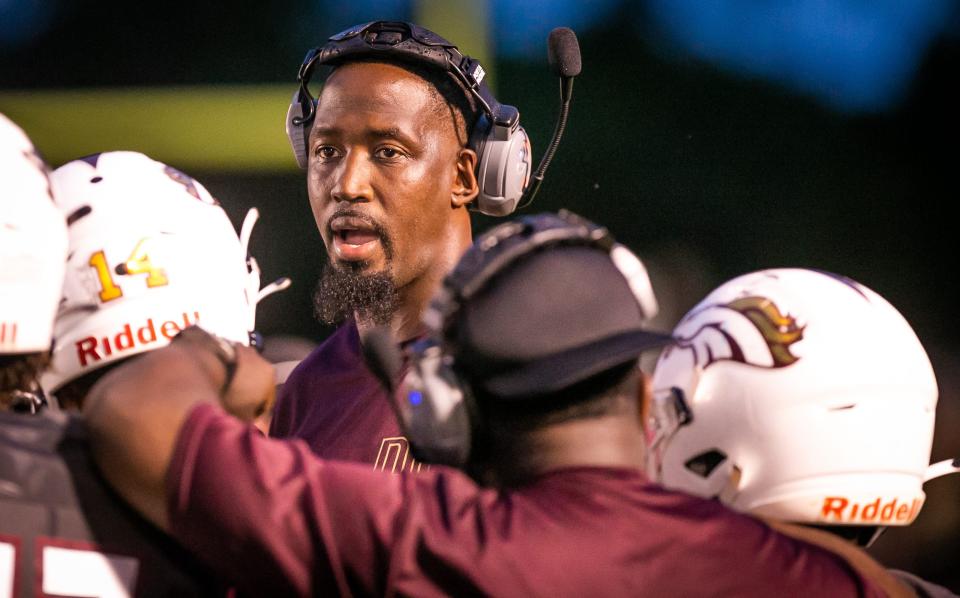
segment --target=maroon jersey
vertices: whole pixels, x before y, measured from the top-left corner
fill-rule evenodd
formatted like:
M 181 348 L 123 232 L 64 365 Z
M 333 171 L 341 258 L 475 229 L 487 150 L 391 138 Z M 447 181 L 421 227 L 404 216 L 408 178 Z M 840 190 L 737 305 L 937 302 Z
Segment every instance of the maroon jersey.
M 209 596 L 217 593 L 211 572 L 188 555 L 183 549 L 125 505 L 100 476 L 90 456 L 82 421 L 59 413 L 30 416 L 0 412 L 0 597 L 71 596 Z
M 287 379 L 278 396 L 270 429 L 270 436 L 281 438 L 298 438 L 304 440 L 316 454 L 324 458 L 364 462 L 387 471 L 418 471 L 421 467 L 410 455 L 408 444 L 402 434 L 385 390 L 366 365 L 362 357 L 358 330 L 354 321 L 350 320 L 303 360 Z
M 685 596 L 689 595 L 838 596 L 883 595 L 839 558 L 817 547 L 780 535 L 758 521 L 728 510 L 718 503 L 667 491 L 647 482 L 638 469 L 582 467 L 552 471 L 519 489 L 507 491 L 481 489 L 460 472 L 439 467 L 416 474 L 385 475 L 365 465 L 321 460 L 303 442 L 268 439 L 207 403 L 192 410 L 179 435 L 167 481 L 171 531 L 180 541 L 241 587 L 261 595 L 404 595 Z

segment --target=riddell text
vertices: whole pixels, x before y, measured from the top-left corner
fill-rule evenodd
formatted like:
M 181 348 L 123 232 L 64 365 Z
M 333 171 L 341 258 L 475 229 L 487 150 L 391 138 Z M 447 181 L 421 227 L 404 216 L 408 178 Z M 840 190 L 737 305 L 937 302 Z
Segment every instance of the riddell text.
M 821 515 L 825 521 L 833 521 L 847 523 L 908 523 L 914 519 L 922 506 L 923 500 L 916 497 L 909 502 L 893 498 L 886 502 L 879 497 L 875 500 L 865 504 L 855 502 L 843 497 L 825 497 L 823 505 Z
M 181 330 L 197 323 L 200 317 L 199 312 L 195 311 L 191 320 L 186 312 L 182 312 L 182 321 L 168 320 L 156 325 L 153 318 L 148 318 L 143 326 L 134 329 L 130 323 L 125 324 L 120 332 L 112 336 L 106 336 L 99 338 L 91 336 L 78 340 L 75 344 L 80 365 L 85 366 L 89 363 L 99 361 L 116 353 L 120 353 L 139 347 L 147 346 L 157 342 L 158 334 L 169 340 L 178 334 Z
M 7 344 L 13 345 L 16 341 L 17 331 L 17 322 L 0 322 L 0 345 Z

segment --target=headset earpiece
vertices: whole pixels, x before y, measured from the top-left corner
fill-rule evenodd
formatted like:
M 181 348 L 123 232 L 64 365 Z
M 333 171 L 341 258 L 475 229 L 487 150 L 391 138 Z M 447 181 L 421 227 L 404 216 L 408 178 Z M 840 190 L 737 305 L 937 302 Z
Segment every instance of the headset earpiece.
M 287 135 L 299 167 L 304 170 L 308 164 L 308 153 L 307 146 L 312 120 L 305 120 L 304 105 L 301 91 L 297 90 L 294 94 L 287 112 L 285 126 Z M 311 99 L 305 99 L 309 102 L 316 102 Z
M 476 202 L 476 210 L 488 216 L 506 216 L 515 211 L 529 182 L 532 166 L 532 159 L 530 141 L 524 129 L 518 123 L 511 129 L 496 125 L 490 126 L 490 119 L 485 119 L 487 130 L 482 141 L 482 149 L 478 151 L 477 178 L 480 190 Z
M 411 364 L 400 393 L 398 409 L 403 430 L 407 437 L 415 458 L 425 462 L 462 466 L 468 461 L 473 436 L 473 424 L 476 420 L 476 414 L 471 412 L 472 399 L 469 395 L 468 386 L 462 383 L 451 365 L 451 361 L 435 343 L 424 341 L 414 346 Z

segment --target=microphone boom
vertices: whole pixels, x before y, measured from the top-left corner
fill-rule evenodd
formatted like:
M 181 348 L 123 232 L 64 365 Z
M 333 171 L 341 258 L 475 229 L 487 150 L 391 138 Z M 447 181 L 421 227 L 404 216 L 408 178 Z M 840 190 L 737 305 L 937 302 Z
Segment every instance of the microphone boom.
M 566 126 L 572 97 L 573 78 L 580 74 L 582 65 L 579 45 L 575 34 L 570 28 L 563 27 L 552 30 L 548 38 L 548 62 L 552 70 L 561 80 L 561 105 L 557 123 L 551 140 L 536 170 L 532 176 L 532 180 L 519 203 L 518 209 L 528 206 L 533 200 L 541 185 L 548 167 L 558 147 Z

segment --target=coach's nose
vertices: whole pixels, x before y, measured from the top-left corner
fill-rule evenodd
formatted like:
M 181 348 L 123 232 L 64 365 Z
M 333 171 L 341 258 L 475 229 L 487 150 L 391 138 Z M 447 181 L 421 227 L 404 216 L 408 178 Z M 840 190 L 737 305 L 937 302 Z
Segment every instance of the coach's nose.
M 356 151 L 350 151 L 340 163 L 335 173 L 336 180 L 331 190 L 331 197 L 338 202 L 346 201 L 351 202 L 365 202 L 373 200 L 373 191 L 371 181 L 372 170 L 369 158 L 364 152 Z

